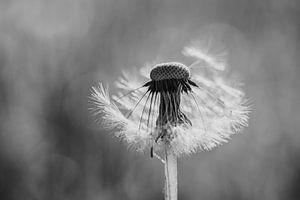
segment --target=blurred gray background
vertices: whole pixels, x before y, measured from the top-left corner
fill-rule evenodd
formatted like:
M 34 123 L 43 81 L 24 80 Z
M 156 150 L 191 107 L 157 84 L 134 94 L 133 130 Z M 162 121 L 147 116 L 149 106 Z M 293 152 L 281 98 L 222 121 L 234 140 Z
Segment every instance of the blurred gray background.
M 254 200 L 300 199 L 300 88 L 300 44 L 300 1 L 294 0 L 151 0 L 0 0 L 0 200 L 64 200 L 163 199 L 163 167 L 158 160 L 149 158 L 148 152 L 142 155 L 129 151 L 125 145 L 97 126 L 87 110 L 90 88 L 100 81 L 110 84 L 121 75 L 121 70 L 136 68 L 155 61 L 179 61 L 189 65 L 192 61 L 181 56 L 181 48 L 195 40 L 211 37 L 216 44 L 226 48 L 228 53 L 228 62 L 232 71 L 236 72 L 244 83 L 244 88 L 253 105 L 249 128 L 245 129 L 244 134 L 236 136 L 227 144 L 210 152 L 196 154 L 179 160 L 179 199 L 196 200 L 232 200 L 237 199 Z

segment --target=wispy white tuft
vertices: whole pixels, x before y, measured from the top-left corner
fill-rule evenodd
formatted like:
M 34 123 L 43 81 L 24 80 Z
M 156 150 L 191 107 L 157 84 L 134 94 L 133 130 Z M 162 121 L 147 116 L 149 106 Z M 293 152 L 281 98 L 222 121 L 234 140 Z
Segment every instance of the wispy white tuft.
M 199 47 L 190 46 L 183 49 L 184 55 L 194 58 L 193 68 L 199 68 L 191 72 L 191 80 L 196 83 L 199 87 L 192 87 L 192 94 L 182 94 L 181 109 L 192 123 L 192 126 L 184 125 L 170 126 L 168 130 L 172 133 L 172 139 L 169 145 L 174 153 L 178 156 L 180 155 L 194 153 L 199 150 L 206 151 L 210 150 L 224 143 L 228 142 L 232 135 L 239 133 L 248 123 L 249 110 L 244 92 L 237 87 L 238 83 L 221 74 L 226 68 L 226 60 L 222 57 L 217 58 L 198 48 Z M 155 142 L 160 130 L 157 130 L 156 121 L 158 115 L 159 97 L 154 105 L 150 106 L 150 97 L 146 89 L 142 87 L 145 83 L 145 79 L 150 69 L 149 64 L 146 67 L 139 70 L 139 73 L 123 73 L 123 76 L 115 83 L 120 92 L 111 99 L 101 83 L 98 87 L 92 87 L 92 92 L 91 99 L 93 103 L 93 112 L 102 119 L 101 124 L 106 128 L 114 132 L 116 136 L 120 137 L 128 143 L 130 147 L 142 151 L 146 150 L 153 146 L 155 151 L 159 151 L 164 148 L 165 143 L 159 140 Z M 206 63 L 201 65 L 198 63 Z M 214 73 L 217 69 L 218 73 Z
M 151 141 L 152 137 L 145 130 L 144 125 L 141 130 L 136 123 L 132 120 L 127 119 L 124 115 L 115 104 L 115 103 L 110 100 L 108 93 L 108 91 L 104 89 L 103 85 L 100 83 L 98 87 L 92 87 L 91 101 L 92 105 L 91 109 L 92 113 L 101 119 L 100 122 L 104 129 L 112 130 L 116 136 L 127 142 L 129 146 L 139 151 L 146 149 Z
M 183 54 L 187 56 L 196 58 L 197 60 L 194 64 L 204 63 L 207 66 L 212 67 L 217 70 L 224 71 L 226 67 L 225 58 L 222 56 L 219 55 L 217 56 L 210 55 L 208 51 L 204 51 L 203 49 L 197 48 L 191 46 L 189 47 L 184 48 L 183 53 Z

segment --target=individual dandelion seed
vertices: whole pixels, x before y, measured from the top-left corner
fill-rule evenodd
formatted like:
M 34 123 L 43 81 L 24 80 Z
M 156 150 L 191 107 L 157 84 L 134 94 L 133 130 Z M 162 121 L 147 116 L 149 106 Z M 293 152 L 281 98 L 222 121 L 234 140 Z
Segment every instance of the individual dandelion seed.
M 196 61 L 189 67 L 181 63 L 175 62 L 162 63 L 154 65 L 150 72 L 150 78 L 139 77 L 134 74 L 124 73 L 122 77 L 116 82 L 116 86 L 120 89 L 120 93 L 111 99 L 101 84 L 97 87 L 93 87 L 92 96 L 91 96 L 94 114 L 101 114 L 102 124 L 105 128 L 114 130 L 115 134 L 127 142 L 131 148 L 132 147 L 138 151 L 150 150 L 151 156 L 156 155 L 165 165 L 165 199 L 171 200 L 177 199 L 177 159 L 180 155 L 189 154 L 201 150 L 209 150 L 225 142 L 227 142 L 230 136 L 241 131 L 242 127 L 247 126 L 249 109 L 246 105 L 245 95 L 236 85 L 233 80 L 227 79 L 223 75 L 226 65 L 213 57 L 194 47 L 185 48 L 185 55 L 196 58 Z M 164 155 L 164 160 L 159 157 L 162 152 Z M 141 69 L 142 73 L 145 74 L 145 69 Z

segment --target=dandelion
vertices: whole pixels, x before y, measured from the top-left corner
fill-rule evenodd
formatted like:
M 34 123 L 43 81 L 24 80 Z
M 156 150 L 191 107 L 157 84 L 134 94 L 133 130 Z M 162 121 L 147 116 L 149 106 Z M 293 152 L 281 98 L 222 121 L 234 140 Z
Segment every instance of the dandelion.
M 177 199 L 177 158 L 182 155 L 194 153 L 199 150 L 208 151 L 228 141 L 232 135 L 240 132 L 247 125 L 249 110 L 244 93 L 239 88 L 239 84 L 224 76 L 226 67 L 224 59 L 217 59 L 196 47 L 186 47 L 183 52 L 186 56 L 194 57 L 195 61 L 189 66 L 176 62 L 161 63 L 155 65 L 150 71 L 147 67 L 140 69 L 140 76 L 124 72 L 122 77 L 115 83 L 120 92 L 111 98 L 100 82 L 99 87 L 93 87 L 91 96 L 93 114 L 100 115 L 101 123 L 106 129 L 113 130 L 116 136 L 125 141 L 129 146 L 137 151 L 150 152 L 151 157 L 155 156 L 165 164 L 165 199 L 170 200 Z M 164 158 L 160 157 L 163 153 Z

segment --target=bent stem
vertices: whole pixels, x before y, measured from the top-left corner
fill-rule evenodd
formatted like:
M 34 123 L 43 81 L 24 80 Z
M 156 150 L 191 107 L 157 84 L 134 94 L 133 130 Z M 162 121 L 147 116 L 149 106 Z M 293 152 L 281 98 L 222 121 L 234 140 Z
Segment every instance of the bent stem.
M 177 177 L 177 158 L 170 148 L 169 147 L 165 147 L 165 161 L 164 165 L 165 171 L 165 200 L 177 200 Z

